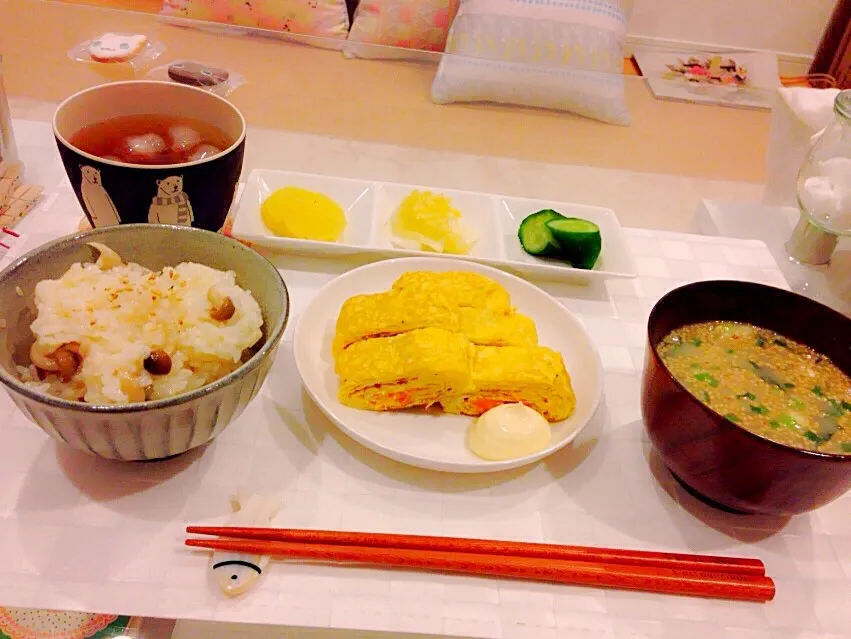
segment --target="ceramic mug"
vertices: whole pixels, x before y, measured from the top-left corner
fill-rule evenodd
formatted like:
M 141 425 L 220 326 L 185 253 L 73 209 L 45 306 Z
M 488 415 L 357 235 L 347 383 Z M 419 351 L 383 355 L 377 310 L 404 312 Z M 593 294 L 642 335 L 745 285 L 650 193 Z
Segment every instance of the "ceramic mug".
M 93 227 L 145 222 L 188 225 L 216 232 L 223 226 L 233 200 L 243 163 L 246 127 L 242 114 L 227 100 L 205 90 L 174 83 L 151 81 L 129 81 L 101 85 L 78 92 L 61 103 L 54 114 L 53 129 L 62 162 L 78 200 Z M 82 128 L 120 116 L 159 115 L 194 119 L 213 125 L 234 142 L 221 153 L 204 159 L 171 165 L 132 164 L 100 158 L 73 146 L 69 140 Z

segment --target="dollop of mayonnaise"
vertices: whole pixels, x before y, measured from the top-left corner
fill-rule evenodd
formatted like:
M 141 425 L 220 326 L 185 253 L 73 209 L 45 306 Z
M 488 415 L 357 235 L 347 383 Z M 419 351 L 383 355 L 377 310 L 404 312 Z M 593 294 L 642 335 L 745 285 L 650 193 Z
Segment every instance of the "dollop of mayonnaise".
M 467 438 L 468 448 L 477 456 L 488 461 L 500 461 L 518 458 L 535 453 L 545 448 L 549 444 L 551 436 L 551 427 L 544 417 L 524 404 L 517 403 L 500 405 L 482 414 L 468 429 Z

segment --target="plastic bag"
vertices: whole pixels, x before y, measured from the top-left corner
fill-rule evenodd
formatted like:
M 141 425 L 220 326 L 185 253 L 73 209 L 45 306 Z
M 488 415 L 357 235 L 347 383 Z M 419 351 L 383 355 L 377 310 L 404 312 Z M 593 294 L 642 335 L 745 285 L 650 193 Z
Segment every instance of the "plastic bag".
M 104 68 L 123 69 L 130 68 L 136 75 L 148 68 L 165 52 L 166 48 L 162 43 L 151 40 L 142 34 L 136 34 L 108 32 L 90 40 L 80 42 L 68 51 L 68 57 L 74 61 L 94 64 Z
M 152 69 L 145 75 L 146 79 L 175 82 L 204 89 L 223 97 L 228 95 L 234 90 L 246 82 L 243 76 L 235 72 L 203 62 L 185 59 L 179 59 Z

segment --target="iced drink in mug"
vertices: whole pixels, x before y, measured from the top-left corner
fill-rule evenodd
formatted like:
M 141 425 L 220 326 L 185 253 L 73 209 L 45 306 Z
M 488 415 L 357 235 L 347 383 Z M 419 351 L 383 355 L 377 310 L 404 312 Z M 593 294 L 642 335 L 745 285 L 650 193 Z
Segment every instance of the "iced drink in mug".
M 238 109 L 225 99 L 205 90 L 176 83 L 153 81 L 129 81 L 99 85 L 74 94 L 59 105 L 54 115 L 53 128 L 60 156 L 79 203 L 93 227 L 133 223 L 186 225 L 217 232 L 223 226 L 232 203 L 242 168 L 246 133 L 245 121 Z

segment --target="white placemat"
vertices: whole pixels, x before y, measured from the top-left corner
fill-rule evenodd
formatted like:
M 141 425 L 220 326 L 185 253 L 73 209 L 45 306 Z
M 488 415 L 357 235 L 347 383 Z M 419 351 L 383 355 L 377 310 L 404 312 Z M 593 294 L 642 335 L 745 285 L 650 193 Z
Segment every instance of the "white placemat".
M 291 323 L 266 386 L 244 415 L 207 448 L 164 463 L 118 464 L 92 458 L 51 441 L 0 396 L 0 542 L 6 560 L 0 563 L 0 601 L 3 605 L 93 611 L 186 619 L 506 638 L 591 637 L 840 637 L 851 629 L 851 496 L 791 521 L 725 514 L 698 503 L 679 488 L 649 448 L 640 419 L 639 394 L 647 312 L 658 297 L 684 281 L 723 278 L 747 279 L 786 286 L 766 247 L 761 242 L 628 230 L 629 241 L 637 259 L 640 278 L 576 288 L 553 285 L 543 287 L 581 317 L 599 347 L 605 370 L 605 408 L 576 445 L 534 466 L 489 476 L 460 476 L 418 470 L 379 457 L 346 438 L 327 421 L 303 394 L 292 358 Z M 287 504 L 279 524 L 287 526 L 470 536 L 761 557 L 778 586 L 776 601 L 759 605 L 443 575 L 275 563 L 254 590 L 238 600 L 227 600 L 208 579 L 206 558 L 183 550 L 184 525 L 224 522 L 230 493 L 237 488 L 283 492 Z M 294 321 L 315 290 L 351 264 L 274 256 L 290 287 Z M 47 238 L 42 224 L 23 236 L 10 253 L 19 254 Z M 65 223 L 68 209 L 53 201 L 31 216 Z

